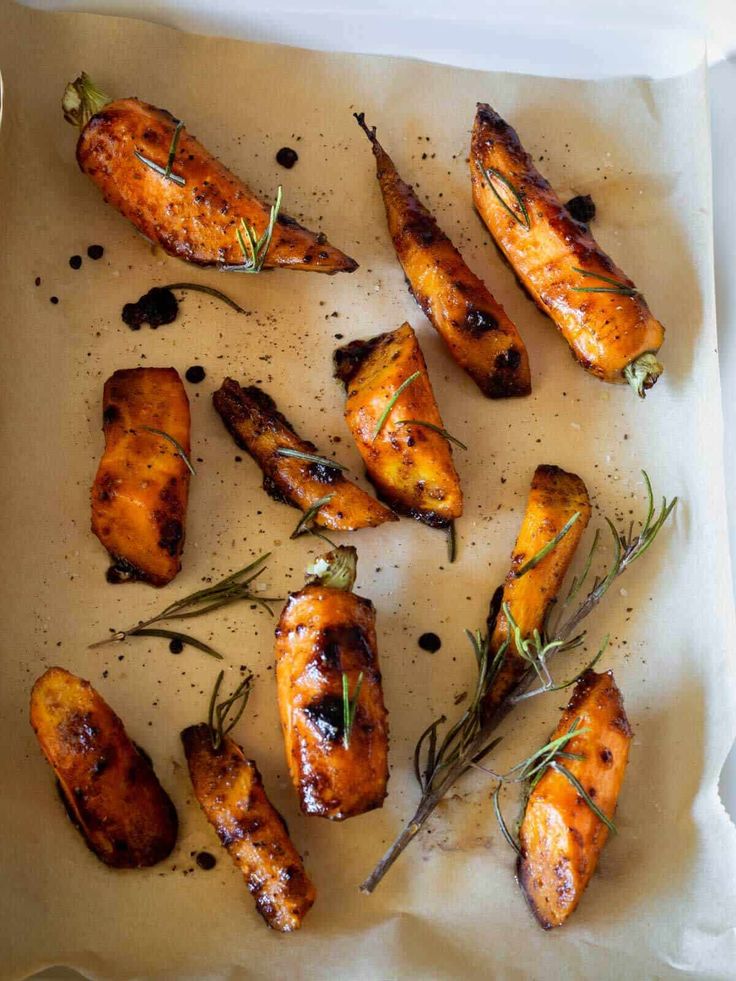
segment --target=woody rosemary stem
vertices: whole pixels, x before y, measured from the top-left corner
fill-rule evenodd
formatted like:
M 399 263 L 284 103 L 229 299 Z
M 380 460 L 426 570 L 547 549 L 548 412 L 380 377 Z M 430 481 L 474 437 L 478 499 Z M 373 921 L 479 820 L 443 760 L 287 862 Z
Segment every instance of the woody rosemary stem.
M 112 100 L 96 86 L 86 73 L 82 72 L 80 76 L 66 86 L 62 100 L 62 107 L 65 119 L 71 124 L 83 129 L 92 117 L 103 109 Z
M 663 366 L 657 359 L 655 353 L 649 352 L 639 356 L 636 360 L 627 365 L 623 373 L 625 379 L 640 398 L 645 398 L 646 391 L 652 387 L 664 370 Z

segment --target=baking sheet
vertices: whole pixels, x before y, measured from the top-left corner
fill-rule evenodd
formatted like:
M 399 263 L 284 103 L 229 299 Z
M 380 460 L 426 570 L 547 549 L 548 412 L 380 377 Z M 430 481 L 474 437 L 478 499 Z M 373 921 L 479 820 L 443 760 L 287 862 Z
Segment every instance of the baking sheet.
M 7 99 L 2 148 L 5 357 L 1 371 L 6 621 L 2 638 L 4 889 L 0 936 L 8 977 L 63 962 L 91 976 L 405 977 L 514 976 L 728 976 L 733 956 L 735 833 L 717 800 L 716 777 L 734 735 L 733 628 L 723 495 L 720 410 L 713 307 L 709 153 L 703 70 L 668 80 L 586 83 L 462 71 L 402 60 L 324 54 L 189 36 L 132 21 L 33 13 L 5 3 L 0 55 Z M 236 734 L 261 766 L 269 793 L 285 815 L 321 894 L 300 935 L 280 938 L 263 928 L 238 875 L 223 853 L 215 870 L 190 872 L 192 851 L 218 846 L 189 792 L 177 732 L 201 717 L 218 667 L 206 658 L 136 641 L 101 653 L 85 649 L 91 641 L 277 545 L 267 581 L 271 592 L 297 587 L 315 542 L 288 542 L 297 514 L 264 498 L 256 466 L 230 443 L 209 399 L 225 374 L 266 386 L 301 431 L 327 450 L 339 435 L 339 459 L 361 472 L 341 416 L 342 394 L 329 375 L 335 333 L 349 340 L 398 325 L 405 318 L 417 326 L 447 427 L 471 447 L 456 457 L 467 496 L 459 562 L 448 567 L 442 536 L 409 522 L 347 537 L 360 549 L 359 590 L 375 600 L 392 738 L 391 793 L 383 810 L 337 826 L 300 816 L 286 776 L 276 717 L 269 619 L 244 607 L 196 627 L 226 654 L 233 669 L 247 662 L 260 676 L 252 704 Z M 356 888 L 410 812 L 417 797 L 409 762 L 416 736 L 472 680 L 472 656 L 461 631 L 482 624 L 489 596 L 505 572 L 533 467 L 555 462 L 582 475 L 603 512 L 626 515 L 643 493 L 639 469 L 646 466 L 658 490 L 684 498 L 674 525 L 590 622 L 592 644 L 610 630 L 613 642 L 604 665 L 614 667 L 637 733 L 617 820 L 621 833 L 609 846 L 582 906 L 564 930 L 546 936 L 533 924 L 512 879 L 512 857 L 495 829 L 485 781 L 469 779 L 370 899 Z M 241 279 L 192 270 L 151 250 L 75 168 L 73 134 L 57 109 L 63 84 L 83 67 L 114 95 L 135 94 L 173 110 L 213 150 L 266 195 L 282 182 L 286 208 L 357 258 L 362 267 L 350 278 L 281 273 Z M 551 327 L 521 295 L 471 211 L 465 154 L 476 100 L 489 100 L 513 123 L 560 193 L 592 193 L 600 209 L 596 236 L 636 279 L 670 332 L 663 353 L 668 372 L 644 405 L 580 372 Z M 102 382 L 114 369 L 141 364 L 205 365 L 208 379 L 190 390 L 197 478 L 193 483 L 184 571 L 166 593 L 104 584 L 105 553 L 88 531 L 88 491 L 102 444 L 99 419 Z M 151 754 L 178 807 L 183 829 L 171 860 L 150 872 L 113 873 L 88 854 L 64 816 L 26 720 L 28 690 L 36 675 L 55 662 L 91 678 Z M 350 116 L 364 108 L 406 178 L 417 181 L 443 224 L 519 325 L 529 348 L 536 392 L 526 401 L 487 403 L 449 358 L 406 291 L 387 236 L 369 148 Z M 151 286 L 184 278 L 224 287 L 252 312 L 244 318 L 190 293 L 174 326 L 132 334 L 119 320 L 119 308 Z M 500 766 L 524 756 L 543 740 L 563 700 L 552 695 L 530 704 L 507 726 Z M 66 260 L 99 241 L 105 258 L 73 272 Z M 297 147 L 301 161 L 288 173 L 274 164 L 274 152 L 285 143 Z M 435 656 L 418 650 L 416 638 L 435 629 L 444 645 Z

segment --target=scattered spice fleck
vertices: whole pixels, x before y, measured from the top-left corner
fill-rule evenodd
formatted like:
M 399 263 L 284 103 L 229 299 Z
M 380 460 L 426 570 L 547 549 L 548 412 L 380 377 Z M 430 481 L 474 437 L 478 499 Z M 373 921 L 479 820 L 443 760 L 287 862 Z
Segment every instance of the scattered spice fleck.
M 293 149 L 284 145 L 284 147 L 280 148 L 276 154 L 276 162 L 287 169 L 291 169 L 295 165 L 299 158 L 297 152 Z
M 50 298 L 50 302 L 55 305 L 59 303 L 59 298 L 56 296 L 51 296 Z
M 199 365 L 193 365 L 186 370 L 185 376 L 186 380 L 193 384 L 198 384 L 203 381 L 206 375 L 205 369 Z
M 40 276 L 37 276 L 35 279 L 35 286 L 37 287 L 41 285 L 41 281 L 42 281 Z
M 208 871 L 214 868 L 217 864 L 216 859 L 212 854 L 206 851 L 202 851 L 196 854 L 196 862 L 200 869 Z

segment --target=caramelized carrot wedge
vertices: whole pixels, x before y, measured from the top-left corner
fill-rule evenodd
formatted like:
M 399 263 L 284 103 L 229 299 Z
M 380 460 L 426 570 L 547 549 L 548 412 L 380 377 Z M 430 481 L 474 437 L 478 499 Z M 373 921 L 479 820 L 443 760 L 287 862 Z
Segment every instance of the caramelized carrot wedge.
M 581 478 L 555 466 L 541 465 L 535 470 L 522 523 L 512 556 L 512 563 L 503 588 L 501 604 L 494 623 L 489 624 L 490 634 L 489 654 L 492 659 L 509 638 L 509 624 L 502 608 L 506 603 L 523 637 L 528 638 L 536 630 L 542 630 L 547 613 L 562 584 L 590 518 L 591 508 L 587 490 Z M 486 695 L 485 712 L 488 717 L 498 708 L 523 676 L 530 664 L 519 655 L 512 637 L 500 669 Z M 556 546 L 532 568 L 519 577 L 517 572 L 558 535 L 577 512 L 579 516 Z
M 585 225 L 573 219 L 547 181 L 538 172 L 529 154 L 524 150 L 515 131 L 487 104 L 479 104 L 471 140 L 470 166 L 474 205 L 524 288 L 560 330 L 580 365 L 606 382 L 628 382 L 642 398 L 664 370 L 655 356 L 664 341 L 664 329 L 651 313 L 641 293 L 596 242 Z
M 377 140 L 375 128 L 369 129 L 362 113 L 354 113 L 357 121 L 370 140 L 376 160 L 377 176 L 384 201 L 389 231 L 411 293 L 446 344 L 453 358 L 470 376 L 488 398 L 528 395 L 532 391 L 527 351 L 516 327 L 482 282 L 468 267 L 460 254 L 409 185 L 401 179 L 392 160 Z
M 136 868 L 154 865 L 170 855 L 176 842 L 178 823 L 174 805 L 159 783 L 149 759 L 140 752 L 125 731 L 122 721 L 88 682 L 59 667 L 52 667 L 34 683 L 31 696 L 30 720 L 42 750 L 55 773 L 68 813 L 89 847 L 102 862 L 116 868 Z
M 279 709 L 289 770 L 304 812 L 340 821 L 381 806 L 386 795 L 388 775 L 388 733 L 387 714 L 383 700 L 376 639 L 375 610 L 371 601 L 353 594 L 357 551 L 351 547 L 340 547 L 316 562 L 305 587 L 289 596 L 277 626 L 275 649 Z
M 375 526 L 398 519 L 394 513 L 346 478 L 338 467 L 328 466 L 326 462 L 310 461 L 302 458 L 280 455 L 278 451 L 283 449 L 314 456 L 318 452 L 314 444 L 300 438 L 268 394 L 256 386 L 243 387 L 228 377 L 213 395 L 214 406 L 237 445 L 250 454 L 264 473 L 263 488 L 270 496 L 307 512 L 323 501 L 314 518 L 315 525 L 332 530 L 346 531 Z
M 315 890 L 305 871 L 302 860 L 292 843 L 284 820 L 268 799 L 256 763 L 246 758 L 241 748 L 229 736 L 224 736 L 221 746 L 215 751 L 208 724 L 200 724 L 184 729 L 181 736 L 195 795 L 210 823 L 215 829 L 221 842 L 243 874 L 249 890 L 254 897 L 257 910 L 270 928 L 282 932 L 291 932 L 299 929 L 315 898 Z
M 407 322 L 396 330 L 367 340 L 355 341 L 335 351 L 335 374 L 345 385 L 347 394 L 345 417 L 365 464 L 368 477 L 382 500 L 399 513 L 408 515 L 434 527 L 445 527 L 462 514 L 463 497 L 449 442 L 434 429 L 419 423 L 442 429 L 443 425 L 421 349 L 411 326 Z
M 596 868 L 600 855 L 610 831 L 565 774 L 550 767 L 544 773 L 530 793 L 519 832 L 521 854 L 517 869 L 519 883 L 538 922 L 546 929 L 562 925 L 576 908 Z M 620 692 L 610 671 L 601 675 L 589 670 L 578 683 L 551 739 L 567 734 L 575 721 L 582 733 L 565 744 L 565 751 L 583 758 L 560 761 L 579 783 L 597 807 L 609 820 L 613 818 L 627 763 L 632 735 Z
M 103 429 L 105 437 L 105 450 L 92 487 L 92 530 L 111 555 L 113 564 L 108 572 L 108 581 L 115 583 L 138 580 L 160 587 L 172 581 L 181 567 L 190 476 L 190 471 L 173 440 L 188 456 L 190 452 L 190 415 L 188 398 L 178 373 L 172 368 L 137 368 L 116 371 L 105 383 L 103 397 Z
M 269 226 L 270 207 L 183 128 L 179 129 L 169 178 L 138 159 L 136 152 L 151 161 L 165 173 L 179 120 L 167 112 L 134 98 L 111 101 L 84 74 L 66 88 L 63 104 L 66 119 L 81 128 L 76 155 L 80 167 L 100 189 L 105 199 L 135 226 L 147 239 L 160 245 L 168 254 L 200 266 L 241 267 L 245 258 L 237 236 L 242 218 L 254 229 L 257 240 Z M 263 268 L 280 267 L 326 273 L 353 272 L 358 263 L 282 212 L 277 218 Z

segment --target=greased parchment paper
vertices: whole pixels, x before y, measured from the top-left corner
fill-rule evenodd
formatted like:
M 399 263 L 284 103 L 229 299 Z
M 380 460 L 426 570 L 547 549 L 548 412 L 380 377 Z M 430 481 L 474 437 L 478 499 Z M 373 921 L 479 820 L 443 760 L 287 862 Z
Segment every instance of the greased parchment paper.
M 717 798 L 716 777 L 734 734 L 734 635 L 721 464 L 721 426 L 712 280 L 709 146 L 703 71 L 663 81 L 576 82 L 471 72 L 394 59 L 337 55 L 195 37 L 129 20 L 35 13 L 4 3 L 0 46 L 6 101 L 2 132 L 2 469 L 3 515 L 2 742 L 2 971 L 12 978 L 51 964 L 69 964 L 91 977 L 403 978 L 732 976 L 736 945 L 736 835 Z M 272 660 L 272 619 L 243 605 L 189 627 L 225 653 L 231 684 L 244 663 L 257 673 L 256 693 L 235 734 L 257 762 L 317 885 L 319 899 L 300 934 L 281 938 L 265 929 L 238 874 L 191 797 L 178 733 L 202 717 L 219 665 L 195 651 L 172 657 L 164 641 L 137 640 L 91 652 L 86 645 L 272 549 L 267 596 L 298 588 L 318 540 L 288 541 L 298 514 L 263 495 L 258 468 L 230 441 L 210 402 L 224 375 L 264 385 L 301 432 L 351 467 L 363 473 L 342 418 L 343 395 L 330 373 L 335 344 L 395 327 L 407 318 L 418 329 L 447 428 L 470 447 L 455 454 L 467 498 L 457 564 L 448 565 L 443 535 L 408 521 L 346 538 L 359 548 L 359 592 L 374 599 L 391 730 L 391 791 L 383 810 L 338 825 L 302 817 L 287 778 L 277 718 Z M 415 739 L 473 680 L 473 658 L 462 629 L 482 625 L 491 593 L 506 571 L 533 468 L 544 461 L 581 473 L 601 513 L 626 521 L 642 511 L 644 466 L 658 491 L 682 498 L 674 522 L 589 621 L 589 650 L 611 633 L 604 666 L 614 668 L 636 734 L 613 837 L 581 907 L 564 929 L 546 935 L 533 923 L 513 879 L 513 857 L 494 826 L 487 779 L 468 777 L 371 898 L 356 888 L 417 803 L 410 761 Z M 64 84 L 83 68 L 114 96 L 137 95 L 173 111 L 222 159 L 267 196 L 283 183 L 284 207 L 361 262 L 355 275 L 330 278 L 286 271 L 243 277 L 193 270 L 152 250 L 76 168 L 74 133 L 58 107 Z M 595 234 L 635 279 L 666 326 L 665 375 L 645 403 L 589 377 L 573 363 L 561 338 L 518 289 L 471 209 L 466 157 L 476 100 L 489 100 L 516 128 L 562 196 L 591 192 L 599 208 Z M 183 572 L 165 591 L 105 584 L 106 555 L 89 531 L 89 488 L 101 450 L 101 385 L 115 368 L 172 364 L 182 373 L 195 362 L 207 368 L 204 383 L 190 386 L 195 466 Z M 113 872 L 96 861 L 67 820 L 27 720 L 30 685 L 52 663 L 91 678 L 148 752 L 180 812 L 180 842 L 170 859 L 150 871 Z M 445 228 L 519 325 L 530 351 L 535 394 L 521 401 L 487 402 L 449 358 L 405 288 L 386 230 L 369 145 L 352 120 L 353 109 L 364 109 L 406 178 L 417 183 Z M 243 317 L 197 293 L 187 295 L 176 324 L 132 334 L 120 321 L 120 307 L 155 284 L 191 280 L 225 288 L 250 311 Z M 495 765 L 504 768 L 541 745 L 566 699 L 560 692 L 528 702 L 505 726 Z M 289 172 L 277 166 L 273 155 L 284 144 L 297 148 L 300 162 Z M 416 638 L 428 629 L 442 636 L 442 649 L 433 656 L 419 649 Z M 219 857 L 213 871 L 198 870 L 191 855 L 204 848 Z M 583 663 L 577 658 L 555 668 L 561 680 Z M 106 247 L 102 261 L 85 258 L 92 242 Z M 72 253 L 85 257 L 80 271 L 67 264 Z

